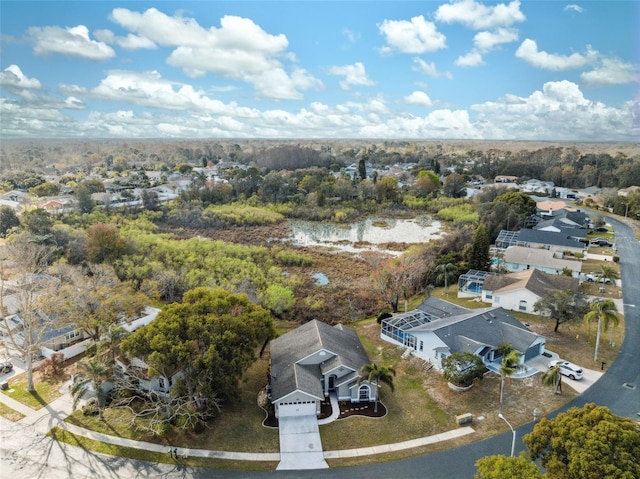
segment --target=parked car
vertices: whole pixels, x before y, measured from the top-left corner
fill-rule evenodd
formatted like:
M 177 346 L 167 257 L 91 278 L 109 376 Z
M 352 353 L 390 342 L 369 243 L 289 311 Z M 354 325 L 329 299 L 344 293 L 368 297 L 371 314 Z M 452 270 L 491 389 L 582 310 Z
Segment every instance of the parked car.
M 584 374 L 582 368 L 568 361 L 559 359 L 557 360 L 553 360 L 549 362 L 549 368 L 555 367 L 557 364 L 560 368 L 560 371 L 562 375 L 566 376 L 573 380 L 581 380 Z
M 595 228 L 595 231 L 598 232 L 607 232 L 609 231 L 608 228 L 604 227 L 599 227 Z
M 1 362 L 0 365 L 0 374 L 5 374 L 12 371 L 13 369 L 13 364 L 9 361 L 5 362 Z
M 609 278 L 605 278 L 597 274 L 590 273 L 585 276 L 585 280 L 588 282 L 597 282 L 609 285 L 613 283 L 612 282 Z
M 595 238 L 590 241 L 590 245 L 594 246 L 607 247 L 612 247 L 613 243 L 605 239 L 601 238 Z

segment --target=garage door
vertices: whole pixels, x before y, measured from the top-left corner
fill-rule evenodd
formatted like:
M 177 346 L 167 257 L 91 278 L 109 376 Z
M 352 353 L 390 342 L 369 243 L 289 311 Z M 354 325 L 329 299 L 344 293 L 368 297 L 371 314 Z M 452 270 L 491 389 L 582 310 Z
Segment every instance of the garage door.
M 296 403 L 280 404 L 278 407 L 278 417 L 280 418 L 284 417 L 299 416 L 306 416 L 311 415 L 316 416 L 316 403 L 312 401 L 307 402 L 300 402 Z

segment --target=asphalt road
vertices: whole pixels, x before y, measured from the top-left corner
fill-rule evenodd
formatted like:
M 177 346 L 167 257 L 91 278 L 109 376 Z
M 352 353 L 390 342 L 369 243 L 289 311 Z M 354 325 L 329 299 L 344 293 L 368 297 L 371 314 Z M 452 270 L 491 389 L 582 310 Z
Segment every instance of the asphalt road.
M 472 479 L 475 473 L 475 461 L 482 457 L 495 454 L 510 454 L 512 435 L 510 431 L 500 435 L 458 448 L 401 460 L 365 466 L 299 471 L 228 471 L 179 467 L 175 465 L 163 465 L 98 454 L 55 441 L 33 432 L 9 426 L 0 428 L 0 441 L 13 443 L 9 454 L 4 447 L 0 463 L 0 475 L 14 479 L 31 478 L 123 478 L 182 478 L 186 479 L 223 478 L 327 478 L 352 479 L 371 478 Z M 640 412 L 640 245 L 630 227 L 619 221 L 608 218 L 615 230 L 617 239 L 616 243 L 621 260 L 621 265 L 625 320 L 625 337 L 618 356 L 599 381 L 551 416 L 574 406 L 579 407 L 589 402 L 607 406 L 616 414 L 637 420 Z M 534 427 L 530 423 L 517 428 L 516 454 L 524 448 L 520 439 Z

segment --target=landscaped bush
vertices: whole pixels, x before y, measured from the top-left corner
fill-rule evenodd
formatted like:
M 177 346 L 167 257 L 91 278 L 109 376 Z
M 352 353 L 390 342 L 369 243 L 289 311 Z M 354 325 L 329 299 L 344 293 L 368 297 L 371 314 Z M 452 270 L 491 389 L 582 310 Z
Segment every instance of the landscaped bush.
M 485 372 L 486 368 L 481 358 L 471 353 L 465 352 L 463 353 L 455 353 L 448 356 L 442 360 L 443 376 L 451 383 L 460 387 L 467 387 L 472 385 L 476 379 L 482 379 Z
M 386 319 L 387 318 L 392 317 L 392 315 L 391 313 L 387 311 L 382 311 L 384 312 L 379 313 L 377 317 L 377 323 L 380 324 L 381 324 L 382 320 Z

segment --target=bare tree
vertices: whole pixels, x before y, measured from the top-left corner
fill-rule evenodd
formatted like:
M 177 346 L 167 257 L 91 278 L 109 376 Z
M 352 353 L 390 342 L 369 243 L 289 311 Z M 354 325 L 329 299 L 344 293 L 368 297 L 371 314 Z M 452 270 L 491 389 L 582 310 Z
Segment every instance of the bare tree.
M 0 313 L 5 331 L 5 345 L 12 350 L 24 361 L 27 380 L 27 390 L 31 392 L 35 391 L 33 376 L 34 359 L 40 356 L 46 333 L 51 327 L 51 321 L 40 307 L 38 298 L 50 284 L 52 278 L 45 275 L 52 251 L 49 246 L 32 241 L 29 236 L 24 234 L 17 237 L 12 237 L 5 250 L 6 256 L 0 271 Z
M 382 297 L 383 301 L 391 306 L 393 312 L 398 312 L 398 308 L 400 300 L 416 293 L 420 285 L 420 279 L 422 278 L 425 266 L 423 262 L 418 259 L 418 254 L 411 250 L 397 258 L 388 258 L 384 259 L 380 256 L 374 257 L 374 271 L 371 278 L 371 286 L 373 290 Z

